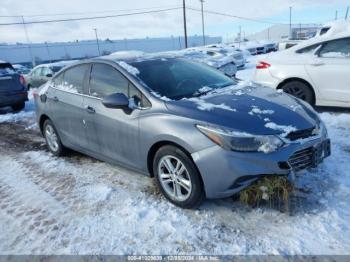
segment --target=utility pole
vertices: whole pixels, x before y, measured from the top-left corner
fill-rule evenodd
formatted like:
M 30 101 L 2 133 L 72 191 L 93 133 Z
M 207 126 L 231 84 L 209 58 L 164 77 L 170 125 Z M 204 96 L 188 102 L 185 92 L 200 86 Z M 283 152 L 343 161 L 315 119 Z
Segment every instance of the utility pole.
M 187 34 L 186 16 L 186 7 L 185 0 L 183 0 L 183 16 L 184 28 L 185 48 L 187 48 L 188 47 Z
M 48 44 L 46 41 L 45 44 L 48 55 L 50 63 L 52 63 L 51 57 Z
M 335 16 L 335 20 L 339 19 L 338 18 L 338 11 L 336 9 Z
M 241 24 L 239 27 L 239 47 L 240 49 L 241 42 L 242 36 L 241 38 L 242 31 Z
M 26 26 L 25 21 L 23 16 L 21 16 L 24 30 L 25 32 L 26 39 L 28 46 L 28 48 L 32 64 L 33 67 L 35 67 L 35 59 L 34 59 L 32 50 L 31 45 L 29 38 L 29 37 Z
M 198 0 L 201 2 L 201 6 L 202 22 L 202 29 L 203 41 L 203 45 L 205 45 L 205 35 L 204 20 L 204 11 L 203 6 L 204 0 Z
M 101 55 L 100 50 L 98 37 L 97 32 L 97 28 L 94 28 L 96 38 L 97 48 L 98 46 L 98 51 L 99 57 Z
M 289 9 L 290 13 L 290 18 L 289 21 L 290 19 L 289 24 L 289 37 L 291 40 L 292 36 L 292 8 L 290 5 Z
M 349 12 L 350 7 L 348 6 L 346 11 L 345 20 L 347 20 Z

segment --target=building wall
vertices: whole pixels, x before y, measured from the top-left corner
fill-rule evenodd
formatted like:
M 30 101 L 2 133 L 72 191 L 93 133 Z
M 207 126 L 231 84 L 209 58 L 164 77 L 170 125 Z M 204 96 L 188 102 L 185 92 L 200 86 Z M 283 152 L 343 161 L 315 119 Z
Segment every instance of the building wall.
M 99 56 L 96 40 L 88 40 L 88 41 L 54 43 L 36 43 L 30 45 L 33 56 L 38 64 L 45 62 L 54 61 L 65 59 L 79 59 Z M 99 43 L 101 55 L 118 51 L 133 50 L 138 50 L 146 52 L 154 52 L 176 50 L 184 48 L 184 37 L 169 37 L 167 38 L 157 38 L 135 39 L 113 40 L 99 40 Z M 18 44 L 12 45 L 0 44 L 0 60 L 4 60 L 13 63 L 18 63 L 27 64 L 31 63 L 31 59 L 29 46 L 26 44 Z M 189 47 L 199 46 L 202 45 L 202 36 L 192 36 L 187 38 Z M 222 43 L 222 37 L 212 37 L 206 36 L 206 44 Z
M 269 40 L 279 42 L 279 41 L 288 40 L 289 36 L 289 25 L 285 24 L 286 25 L 275 25 L 268 28 L 264 30 L 248 36 L 247 37 L 248 40 Z M 299 37 L 304 38 L 310 37 L 314 35 L 320 27 L 320 25 L 310 24 L 293 24 L 292 27 L 292 39 L 299 39 Z

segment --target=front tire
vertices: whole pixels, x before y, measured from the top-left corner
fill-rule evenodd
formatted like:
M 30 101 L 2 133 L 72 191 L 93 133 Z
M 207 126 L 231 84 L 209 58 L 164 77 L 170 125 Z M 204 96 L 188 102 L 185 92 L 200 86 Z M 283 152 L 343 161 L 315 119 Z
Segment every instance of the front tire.
M 66 150 L 62 143 L 60 138 L 55 127 L 50 119 L 46 119 L 44 123 L 43 128 L 43 134 L 46 141 L 47 146 L 51 153 L 52 153 L 56 156 L 63 156 Z
M 283 91 L 296 97 L 305 101 L 311 105 L 313 106 L 315 104 L 315 100 L 314 95 L 311 88 L 307 84 L 300 81 L 290 81 L 282 86 Z
M 204 194 L 203 187 L 200 175 L 190 157 L 178 147 L 169 145 L 161 147 L 157 152 L 154 158 L 153 165 L 153 170 L 158 187 L 165 197 L 173 204 L 182 208 L 194 208 L 200 205 L 204 199 L 205 195 Z

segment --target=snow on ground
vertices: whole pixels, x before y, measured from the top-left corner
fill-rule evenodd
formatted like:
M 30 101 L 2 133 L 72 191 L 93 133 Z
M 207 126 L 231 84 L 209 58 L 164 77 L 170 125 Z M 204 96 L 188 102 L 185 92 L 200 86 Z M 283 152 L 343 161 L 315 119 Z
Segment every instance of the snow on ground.
M 350 254 L 350 173 L 348 172 L 350 160 L 350 114 L 325 112 L 320 115 L 327 125 L 332 144 L 332 154 L 318 169 L 302 174 L 297 181 L 306 193 L 295 202 L 294 212 L 290 215 L 266 208 L 250 209 L 231 199 L 213 200 L 207 201 L 197 210 L 183 210 L 172 205 L 162 197 L 156 188 L 152 179 L 126 169 L 108 164 L 73 152 L 62 158 L 55 157 L 47 151 L 35 125 L 32 99 L 23 113 L 0 112 L 0 223 L 0 254 L 207 254 Z M 239 75 L 248 74 L 248 70 L 239 71 Z

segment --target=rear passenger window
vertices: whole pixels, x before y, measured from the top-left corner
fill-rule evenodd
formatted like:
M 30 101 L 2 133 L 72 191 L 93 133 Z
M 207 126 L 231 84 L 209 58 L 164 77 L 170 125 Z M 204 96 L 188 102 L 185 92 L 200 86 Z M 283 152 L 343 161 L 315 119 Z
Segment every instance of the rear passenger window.
M 83 93 L 83 88 L 84 78 L 86 73 L 89 66 L 87 65 L 79 65 L 65 71 L 64 74 L 61 74 L 57 77 L 56 77 L 54 81 L 55 87 L 64 91 L 75 93 Z
M 343 38 L 345 39 L 341 39 L 330 41 L 324 44 L 319 54 L 320 57 L 329 58 L 350 58 L 350 38 Z
M 116 93 L 122 93 L 128 96 L 128 86 L 129 82 L 123 75 L 111 66 L 105 64 L 101 64 L 95 63 L 97 64 L 93 64 L 90 79 L 90 95 L 100 98 L 103 98 L 111 94 Z

